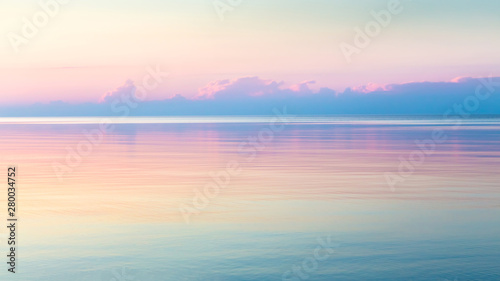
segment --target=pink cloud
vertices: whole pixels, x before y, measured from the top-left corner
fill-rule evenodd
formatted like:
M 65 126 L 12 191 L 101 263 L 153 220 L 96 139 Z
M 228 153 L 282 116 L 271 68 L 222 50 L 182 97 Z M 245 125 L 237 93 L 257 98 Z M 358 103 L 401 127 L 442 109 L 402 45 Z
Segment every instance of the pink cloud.
M 121 86 L 104 94 L 99 100 L 99 103 L 103 103 L 110 102 L 125 95 L 134 95 L 136 88 L 133 81 L 131 80 L 127 80 L 124 85 Z
M 456 77 L 451 80 L 451 82 L 456 83 L 462 83 L 472 80 L 473 78 L 465 76 L 458 76 L 460 77 Z
M 260 96 L 273 93 L 279 91 L 279 88 L 282 84 L 282 82 L 278 82 L 271 80 L 265 80 L 258 77 L 243 77 L 238 79 L 226 80 L 219 80 L 210 83 L 204 87 L 199 89 L 199 93 L 194 99 L 198 99 L 230 98 Z
M 317 82 L 313 80 L 308 80 L 310 81 L 305 81 L 301 83 L 297 84 L 295 84 L 289 87 L 290 90 L 294 91 L 294 92 L 307 94 L 312 93 L 312 91 L 309 87 L 310 84 L 314 84 Z
M 385 91 L 389 89 L 390 89 L 391 86 L 389 85 L 385 85 L 374 83 L 369 83 L 365 85 L 352 87 L 351 89 L 353 92 L 364 93 L 368 93 L 378 91 Z
M 283 87 L 284 83 L 271 80 L 262 79 L 258 77 L 243 77 L 238 79 L 226 80 L 219 80 L 210 83 L 204 87 L 199 89 L 199 94 L 194 98 L 200 100 L 206 99 L 227 98 L 254 97 L 269 95 L 275 95 L 282 94 L 290 96 L 293 95 L 303 95 L 312 94 L 313 92 L 309 87 L 310 84 L 314 84 L 316 82 L 311 80 L 292 85 L 289 87 Z

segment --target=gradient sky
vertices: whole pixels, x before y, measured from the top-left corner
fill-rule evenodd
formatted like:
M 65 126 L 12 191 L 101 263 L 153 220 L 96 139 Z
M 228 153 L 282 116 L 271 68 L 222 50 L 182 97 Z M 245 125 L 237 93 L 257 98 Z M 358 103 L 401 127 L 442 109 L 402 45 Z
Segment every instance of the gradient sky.
M 500 76 L 500 35 L 498 37 L 500 1 L 472 1 L 460 0 L 430 1 L 400 1 L 403 9 L 359 55 L 355 55 L 348 64 L 338 46 L 343 42 L 352 43 L 356 27 L 364 27 L 372 18 L 369 11 L 386 9 L 388 1 L 288 0 L 243 0 L 241 4 L 225 14 L 223 22 L 219 19 L 211 0 L 183 0 L 99 1 L 95 0 L 73 1 L 60 7 L 60 11 L 25 45 L 16 53 L 8 40 L 9 31 L 20 35 L 24 17 L 31 19 L 41 9 L 37 1 L 4 0 L 0 2 L 0 32 L 4 35 L 0 43 L 0 105 L 23 104 L 61 100 L 67 102 L 96 102 L 106 93 L 124 84 L 128 79 L 139 81 L 145 74 L 147 66 L 158 65 L 170 74 L 169 79 L 147 97 L 151 100 L 168 98 L 179 94 L 189 97 L 197 96 L 199 89 L 214 81 L 252 76 L 284 82 L 287 86 L 312 79 L 317 82 L 310 88 L 327 87 L 337 91 L 371 83 L 384 84 L 417 81 L 447 81 L 460 76 L 473 77 Z

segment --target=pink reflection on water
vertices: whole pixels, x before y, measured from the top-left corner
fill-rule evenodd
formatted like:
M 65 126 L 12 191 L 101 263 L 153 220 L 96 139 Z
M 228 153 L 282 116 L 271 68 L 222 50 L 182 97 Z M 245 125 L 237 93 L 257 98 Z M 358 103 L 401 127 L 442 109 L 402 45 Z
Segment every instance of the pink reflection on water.
M 497 143 L 499 132 L 496 128 L 476 126 L 464 127 L 457 131 L 442 127 L 449 133 L 449 141 L 436 147 L 436 151 L 393 193 L 386 184 L 383 173 L 397 171 L 399 159 L 417 149 L 413 140 L 429 137 L 433 126 L 375 126 L 291 125 L 269 142 L 252 162 L 239 153 L 239 145 L 250 136 L 256 135 L 266 124 L 182 124 L 156 124 L 120 125 L 114 133 L 107 134 L 100 145 L 94 146 L 92 152 L 59 181 L 53 168 L 54 163 L 64 164 L 68 155 L 67 148 L 73 148 L 85 138 L 81 132 L 85 129 L 92 129 L 94 125 L 84 125 L 29 125 L 23 126 L 3 125 L 0 129 L 4 136 L 0 141 L 4 163 L 16 164 L 19 168 L 23 213 L 31 217 L 49 216 L 53 214 L 76 218 L 91 218 L 103 220 L 182 221 L 178 208 L 180 203 L 192 200 L 195 189 L 200 189 L 211 180 L 209 173 L 223 170 L 229 161 L 239 161 L 243 170 L 241 175 L 231 178 L 231 184 L 210 202 L 210 206 L 204 211 L 214 219 L 224 220 L 235 219 L 235 213 L 248 211 L 246 202 L 261 202 L 295 200 L 340 202 L 347 200 L 362 200 L 369 204 L 383 204 L 388 201 L 445 201 L 495 205 L 498 201 L 498 169 L 500 154 Z

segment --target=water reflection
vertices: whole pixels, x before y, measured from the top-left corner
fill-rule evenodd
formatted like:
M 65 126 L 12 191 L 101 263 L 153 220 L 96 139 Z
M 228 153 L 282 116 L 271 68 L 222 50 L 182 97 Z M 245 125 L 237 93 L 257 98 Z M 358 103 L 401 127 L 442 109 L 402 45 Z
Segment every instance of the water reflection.
M 281 280 L 282 274 L 311 254 L 320 236 L 331 234 L 341 245 L 334 256 L 318 265 L 318 269 L 310 274 L 310 280 L 490 280 L 499 280 L 500 235 L 499 212 L 500 122 L 493 120 L 470 120 L 458 129 L 437 120 L 343 120 L 314 119 L 291 123 L 249 161 L 239 152 L 240 144 L 266 126 L 265 120 L 238 122 L 172 122 L 119 124 L 59 181 L 53 165 L 65 164 L 72 150 L 86 136 L 81 132 L 94 130 L 97 125 L 90 122 L 48 122 L 0 125 L 3 164 L 18 164 L 20 191 L 20 273 L 13 278 L 0 270 L 0 276 L 24 280 L 111 280 L 113 270 L 126 269 L 139 280 Z M 382 175 L 397 168 L 399 158 L 416 149 L 415 140 L 428 138 L 436 126 L 446 131 L 448 139 L 393 193 Z M 195 191 L 211 180 L 210 173 L 224 169 L 229 161 L 239 161 L 242 172 L 187 225 L 179 212 L 179 205 L 192 200 Z

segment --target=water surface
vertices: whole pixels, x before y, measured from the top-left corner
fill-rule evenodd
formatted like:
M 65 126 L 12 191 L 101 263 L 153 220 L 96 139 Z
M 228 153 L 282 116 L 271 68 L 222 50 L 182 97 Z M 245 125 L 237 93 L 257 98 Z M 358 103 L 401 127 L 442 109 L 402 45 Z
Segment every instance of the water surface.
M 20 224 L 19 231 L 18 273 L 12 277 L 5 269 L 0 271 L 0 280 L 282 280 L 284 274 L 314 255 L 319 240 L 329 236 L 335 243 L 335 252 L 301 278 L 288 280 L 500 280 L 500 173 L 500 118 L 464 119 L 461 125 L 434 117 L 377 117 L 356 116 L 334 117 L 296 117 L 264 141 L 259 141 L 259 134 L 269 129 L 271 117 L 197 117 L 113 119 L 114 127 L 83 155 L 75 152 L 88 141 L 87 134 L 99 129 L 100 118 L 0 119 L 2 161 L 4 167 L 14 164 L 18 166 Z M 211 175 L 225 170 L 229 163 L 238 163 L 241 170 L 199 213 L 191 216 L 188 225 L 178 207 L 192 205 L 197 192 L 214 181 Z M 392 189 L 384 178 L 387 173 L 397 173 L 400 162 L 419 149 L 415 141 L 431 140 L 434 130 L 440 130 L 446 136 L 405 179 Z M 250 158 L 249 143 L 256 138 L 259 150 Z M 5 238 L 1 249 L 6 249 Z

